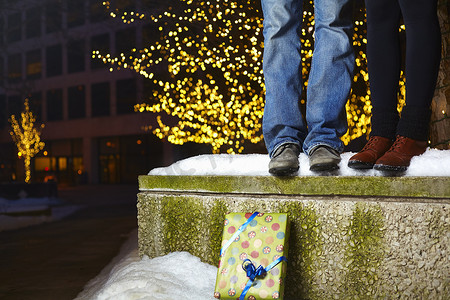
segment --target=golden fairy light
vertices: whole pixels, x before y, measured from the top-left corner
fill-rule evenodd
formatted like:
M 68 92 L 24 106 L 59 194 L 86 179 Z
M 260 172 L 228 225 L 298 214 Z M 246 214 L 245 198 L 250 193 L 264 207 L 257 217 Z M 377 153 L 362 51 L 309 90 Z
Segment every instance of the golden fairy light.
M 131 69 L 148 79 L 153 87 L 153 94 L 146 102 L 134 106 L 137 112 L 152 112 L 157 114 L 158 128 L 151 128 L 154 134 L 175 144 L 190 142 L 211 144 L 214 153 L 225 151 L 229 153 L 239 153 L 244 150 L 245 142 L 258 143 L 262 141 L 262 122 L 265 89 L 262 67 L 263 39 L 263 21 L 259 0 L 237 0 L 203 1 L 180 0 L 180 5 L 159 13 L 150 13 L 126 12 L 111 8 L 109 1 L 103 3 L 109 10 L 111 16 L 121 19 L 125 24 L 144 19 L 150 22 L 159 35 L 142 49 L 130 49 L 130 53 L 114 56 L 94 50 L 92 56 L 111 65 L 111 70 L 123 68 Z M 352 92 L 346 107 L 349 126 L 347 133 L 341 138 L 347 145 L 351 140 L 370 133 L 371 103 L 365 49 L 366 44 L 365 11 L 361 7 L 355 22 L 353 41 L 356 57 L 356 68 Z M 313 0 L 304 4 L 302 36 L 302 73 L 305 90 L 307 86 L 314 46 L 314 29 Z M 175 125 L 166 125 L 164 114 L 177 120 Z M 401 81 L 401 98 L 399 110 L 404 103 L 404 81 Z M 306 93 L 303 93 L 302 106 L 307 102 Z
M 36 120 L 32 112 L 29 107 L 28 99 L 25 99 L 24 106 L 24 111 L 22 111 L 20 120 L 17 120 L 15 115 L 11 115 L 10 121 L 11 125 L 11 129 L 10 134 L 18 150 L 18 156 L 24 158 L 25 174 L 25 182 L 29 183 L 31 176 L 31 159 L 44 148 L 45 144 L 40 138 L 42 129 L 44 125 L 37 126 L 35 123 Z

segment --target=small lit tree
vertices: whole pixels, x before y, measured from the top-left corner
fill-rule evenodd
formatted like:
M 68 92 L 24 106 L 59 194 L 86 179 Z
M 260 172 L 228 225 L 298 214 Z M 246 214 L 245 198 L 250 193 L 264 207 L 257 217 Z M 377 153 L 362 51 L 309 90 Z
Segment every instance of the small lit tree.
M 36 121 L 35 117 L 29 107 L 28 99 L 25 99 L 24 106 L 24 111 L 22 111 L 20 120 L 17 120 L 15 115 L 11 115 L 10 121 L 11 125 L 11 129 L 10 134 L 18 149 L 18 156 L 24 158 L 25 174 L 25 182 L 29 183 L 31 176 L 31 159 L 45 147 L 45 143 L 41 141 L 41 131 L 45 124 L 36 127 L 35 121 Z

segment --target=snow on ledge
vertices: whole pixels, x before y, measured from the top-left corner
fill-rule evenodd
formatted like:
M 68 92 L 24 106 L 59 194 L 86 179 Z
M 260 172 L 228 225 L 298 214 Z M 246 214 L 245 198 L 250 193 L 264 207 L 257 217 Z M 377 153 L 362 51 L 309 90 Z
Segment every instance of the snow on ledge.
M 216 155 L 201 155 L 181 160 L 167 167 L 157 168 L 150 171 L 147 175 L 178 176 L 187 176 L 191 175 L 204 176 L 210 175 L 235 176 L 270 176 L 268 169 L 269 155 L 259 154 L 234 155 L 228 154 L 218 154 Z M 427 149 L 425 153 L 412 159 L 411 164 L 404 176 L 450 176 L 450 150 Z M 344 176 L 382 176 L 381 172 L 375 170 L 359 171 L 348 168 L 347 164 L 349 159 L 354 153 L 350 152 L 346 152 L 340 155 L 342 158 L 337 175 Z M 310 171 L 309 166 L 308 157 L 302 152 L 299 157 L 300 169 L 297 176 L 317 176 L 318 174 Z

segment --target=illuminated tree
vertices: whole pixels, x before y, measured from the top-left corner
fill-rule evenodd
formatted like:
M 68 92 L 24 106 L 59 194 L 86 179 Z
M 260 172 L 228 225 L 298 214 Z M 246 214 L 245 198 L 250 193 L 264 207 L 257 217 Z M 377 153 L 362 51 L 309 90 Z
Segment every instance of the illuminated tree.
M 22 111 L 20 120 L 16 119 L 15 115 L 11 115 L 10 121 L 12 130 L 9 132 L 18 149 L 18 156 L 24 158 L 25 176 L 25 182 L 29 183 L 31 176 L 31 159 L 45 147 L 45 143 L 40 140 L 41 130 L 44 126 L 43 124 L 37 127 L 35 123 L 36 120 L 32 112 L 29 107 L 28 99 L 26 99 L 24 103 L 24 111 Z
M 120 18 L 125 24 L 145 19 L 157 29 L 157 38 L 140 50 L 132 48 L 128 54 L 121 53 L 115 57 L 95 50 L 92 56 L 112 65 L 111 70 L 125 68 L 133 70 L 145 77 L 153 86 L 153 95 L 144 103 L 135 106 L 135 110 L 141 112 L 147 111 L 157 113 L 158 128 L 152 130 L 154 134 L 176 144 L 191 142 L 212 144 L 214 154 L 225 150 L 230 153 L 243 152 L 245 140 L 255 144 L 262 141 L 261 123 L 264 106 L 264 84 L 262 68 L 263 36 L 263 20 L 259 0 L 231 0 L 209 1 L 175 0 L 176 5 L 169 6 L 160 13 L 155 13 L 155 8 L 150 12 L 122 11 L 111 6 L 108 0 L 104 2 L 113 17 Z M 345 144 L 356 138 L 369 133 L 371 109 L 365 49 L 366 42 L 365 19 L 365 10 L 362 4 L 355 4 L 355 32 L 353 38 L 357 64 L 352 92 L 346 108 L 349 122 L 349 130 L 342 139 Z M 303 83 L 306 90 L 314 45 L 314 32 L 313 1 L 306 1 L 304 5 L 302 37 Z M 304 91 L 300 106 L 303 110 L 307 99 Z M 173 118 L 163 118 L 164 114 Z M 172 124 L 172 119 L 176 119 L 176 124 Z M 165 72 L 159 72 L 163 68 Z
M 146 16 L 158 30 L 160 38 L 141 50 L 133 50 L 131 55 L 122 54 L 114 58 L 94 53 L 117 67 L 133 69 L 150 80 L 154 86 L 151 102 L 135 106 L 136 111 L 148 111 L 158 113 L 157 119 L 159 126 L 153 132 L 158 136 L 176 144 L 191 142 L 211 144 L 214 153 L 226 150 L 230 152 L 242 152 L 245 140 L 256 143 L 262 140 L 260 119 L 263 113 L 262 38 L 262 21 L 258 8 L 258 1 L 251 0 L 240 3 L 227 0 L 210 2 L 181 0 L 179 4 L 158 15 Z M 176 118 L 177 123 L 170 126 L 164 123 L 161 112 Z M 142 14 L 123 12 L 122 19 L 126 22 L 134 18 L 142 18 Z M 166 66 L 167 74 L 156 74 L 154 69 L 159 66 Z M 112 12 L 113 17 L 120 14 Z

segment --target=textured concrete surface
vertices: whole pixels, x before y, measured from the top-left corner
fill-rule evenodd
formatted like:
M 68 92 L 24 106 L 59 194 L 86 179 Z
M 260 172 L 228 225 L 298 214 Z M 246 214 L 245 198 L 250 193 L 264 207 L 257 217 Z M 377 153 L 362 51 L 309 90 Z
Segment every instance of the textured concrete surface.
M 380 196 L 403 198 L 408 198 L 410 202 L 417 198 L 421 198 L 423 202 L 425 198 L 450 198 L 450 177 L 391 177 L 363 176 L 302 176 L 285 177 L 263 176 L 144 176 L 139 176 L 139 187 L 141 191 L 148 190 L 179 191 L 223 193 L 242 193 L 265 194 L 294 195 L 326 195 L 331 196 L 335 195 L 348 196 Z
M 59 190 L 59 197 L 71 205 L 75 204 L 84 206 L 78 212 L 64 220 L 0 233 L 0 299 L 17 300 L 27 300 L 74 299 L 88 281 L 95 277 L 118 253 L 121 246 L 131 231 L 136 228 L 136 199 L 137 187 L 133 185 L 96 185 L 65 188 Z
M 371 190 L 366 181 L 353 177 L 353 183 L 346 183 L 355 188 L 347 189 L 347 195 L 334 195 L 326 191 L 319 195 L 306 195 L 305 189 L 316 191 L 339 180 L 325 181 L 333 177 L 308 177 L 308 188 L 296 187 L 304 178 L 283 182 L 282 188 L 289 193 L 283 194 L 277 184 L 281 179 L 244 177 L 234 178 L 192 178 L 180 176 L 166 177 L 154 186 L 150 184 L 159 181 L 157 177 L 141 179 L 141 191 L 138 195 L 139 250 L 141 255 L 158 256 L 174 251 L 187 251 L 214 265 L 218 263 L 224 217 L 227 212 L 287 212 L 291 220 L 291 234 L 289 242 L 289 257 L 286 290 L 287 299 L 374 299 L 379 298 L 394 299 L 449 299 L 450 268 L 448 254 L 450 221 L 449 210 L 450 200 L 447 192 L 442 195 L 446 197 L 436 197 L 434 186 L 428 188 L 429 194 L 424 194 L 420 197 L 415 196 L 414 185 L 423 190 L 423 183 L 418 185 L 419 178 L 387 178 L 384 182 L 387 189 L 377 186 L 383 195 L 350 196 L 351 191 L 363 192 L 365 187 Z M 393 181 L 410 187 L 396 189 Z M 409 193 L 408 197 L 398 195 L 398 190 Z M 443 186 L 450 179 L 441 177 Z M 386 191 L 393 191 L 395 196 L 388 196 Z M 256 187 L 262 187 L 263 191 L 255 192 Z M 200 182 L 198 190 L 191 188 Z M 272 190 L 280 191 L 276 193 L 263 193 Z M 229 182 L 240 182 L 235 187 Z M 295 189 L 303 191 L 297 195 Z M 175 186 L 180 183 L 181 189 Z

